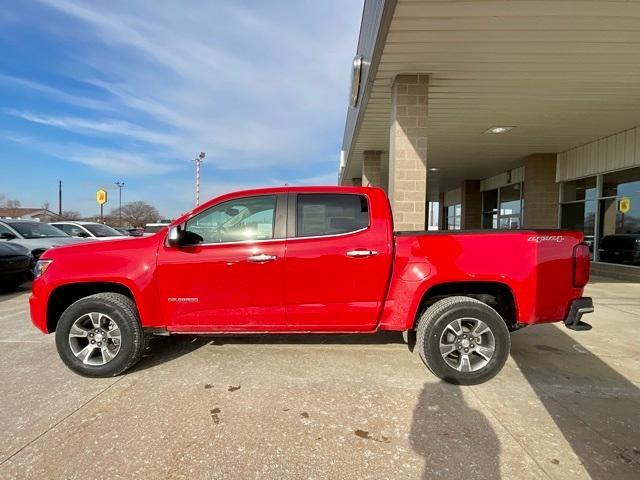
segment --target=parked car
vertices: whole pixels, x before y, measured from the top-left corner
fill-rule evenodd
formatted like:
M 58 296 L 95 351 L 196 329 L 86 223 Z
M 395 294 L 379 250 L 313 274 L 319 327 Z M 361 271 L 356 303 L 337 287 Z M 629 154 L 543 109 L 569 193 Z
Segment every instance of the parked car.
M 98 240 L 108 240 L 116 238 L 121 239 L 122 237 L 127 235 L 107 225 L 95 222 L 64 221 L 62 222 L 52 222 L 51 225 L 63 231 L 71 237 L 82 238 L 88 238 Z
M 142 229 L 132 228 L 116 227 L 112 227 L 116 230 L 126 236 L 142 236 L 143 232 Z
M 84 242 L 80 239 L 72 238 L 65 233 L 48 224 L 30 220 L 6 219 L 0 221 L 0 241 L 7 241 L 21 245 L 29 249 L 36 260 L 38 259 L 43 252 L 53 247 L 64 245 L 74 244 Z
M 617 234 L 604 236 L 600 242 L 598 250 L 599 252 L 599 260 L 602 262 L 640 266 L 640 234 Z
M 34 258 L 29 249 L 17 244 L 5 241 L 0 243 L 0 290 L 13 290 L 29 279 L 30 273 L 34 265 Z
M 589 250 L 581 232 L 524 230 L 477 232 L 394 232 L 390 205 L 382 189 L 355 187 L 283 187 L 231 193 L 215 199 L 174 221 L 166 231 L 151 236 L 99 245 L 90 243 L 48 251 L 37 264 L 30 305 L 33 324 L 44 333 L 56 332 L 57 349 L 65 364 L 82 375 L 100 377 L 119 375 L 140 359 L 144 346 L 144 335 L 250 333 L 371 333 L 379 331 L 400 331 L 409 342 L 415 336 L 415 346 L 427 367 L 438 377 L 458 384 L 477 384 L 497 375 L 510 353 L 510 331 L 537 324 L 563 321 L 568 328 L 585 331 L 591 327 L 581 320 L 583 314 L 593 311 L 592 300 L 582 294 L 589 277 Z
M 149 223 L 145 225 L 144 229 L 144 233 L 147 234 L 152 234 L 156 233 L 162 229 L 167 227 L 171 224 L 167 223 Z

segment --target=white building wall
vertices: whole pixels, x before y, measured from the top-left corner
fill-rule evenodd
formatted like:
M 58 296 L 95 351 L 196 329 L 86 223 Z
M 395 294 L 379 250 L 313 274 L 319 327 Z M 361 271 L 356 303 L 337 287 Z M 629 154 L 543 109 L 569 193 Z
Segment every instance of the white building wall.
M 510 170 L 511 176 L 509 180 L 509 171 L 501 173 L 480 181 L 480 190 L 484 191 L 496 189 L 507 185 L 524 182 L 525 168 L 523 166 Z
M 574 148 L 558 154 L 556 180 L 560 182 L 594 175 L 610 171 L 640 166 L 640 126 Z

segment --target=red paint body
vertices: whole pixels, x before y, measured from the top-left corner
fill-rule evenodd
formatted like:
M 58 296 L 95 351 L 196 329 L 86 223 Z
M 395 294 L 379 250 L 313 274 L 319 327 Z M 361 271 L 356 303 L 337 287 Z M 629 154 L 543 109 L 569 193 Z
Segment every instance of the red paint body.
M 47 311 L 52 309 L 50 298 L 56 289 L 73 284 L 97 282 L 118 285 L 129 290 L 137 305 L 143 327 L 162 329 L 172 332 L 371 332 L 379 330 L 404 331 L 413 327 L 422 302 L 432 287 L 453 282 L 497 282 L 509 289 L 515 301 L 515 318 L 520 325 L 561 321 L 567 314 L 570 301 L 582 296 L 582 287 L 573 287 L 574 267 L 574 249 L 584 240 L 581 232 L 520 230 L 516 231 L 394 233 L 389 203 L 383 191 L 376 188 L 342 187 L 284 187 L 232 193 L 212 200 L 172 223 L 177 226 L 196 214 L 223 201 L 255 195 L 286 195 L 311 193 L 363 194 L 369 203 L 369 227 L 350 233 L 328 236 L 287 238 L 181 247 L 171 247 L 166 243 L 167 229 L 149 237 L 88 243 L 51 249 L 41 257 L 54 260 L 44 275 L 34 281 L 30 301 L 32 321 L 42 332 L 48 332 Z M 246 257 L 257 254 L 274 255 L 276 260 L 263 263 L 248 262 Z M 346 251 L 375 250 L 376 256 L 348 258 Z

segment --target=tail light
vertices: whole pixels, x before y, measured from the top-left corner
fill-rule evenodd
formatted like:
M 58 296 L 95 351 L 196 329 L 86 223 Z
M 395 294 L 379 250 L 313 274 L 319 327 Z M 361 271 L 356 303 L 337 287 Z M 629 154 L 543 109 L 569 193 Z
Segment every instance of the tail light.
M 573 286 L 576 288 L 581 288 L 588 284 L 590 272 L 590 255 L 589 246 L 583 242 L 574 247 L 573 254 Z

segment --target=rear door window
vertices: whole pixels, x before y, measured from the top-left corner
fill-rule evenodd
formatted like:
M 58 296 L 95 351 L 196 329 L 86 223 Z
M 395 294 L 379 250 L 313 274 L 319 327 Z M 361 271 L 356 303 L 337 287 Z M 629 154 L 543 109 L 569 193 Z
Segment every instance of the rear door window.
M 297 199 L 296 228 L 296 237 L 323 236 L 341 234 L 352 232 L 366 228 L 369 224 L 369 211 L 367 199 L 363 195 L 345 194 L 298 194 Z

